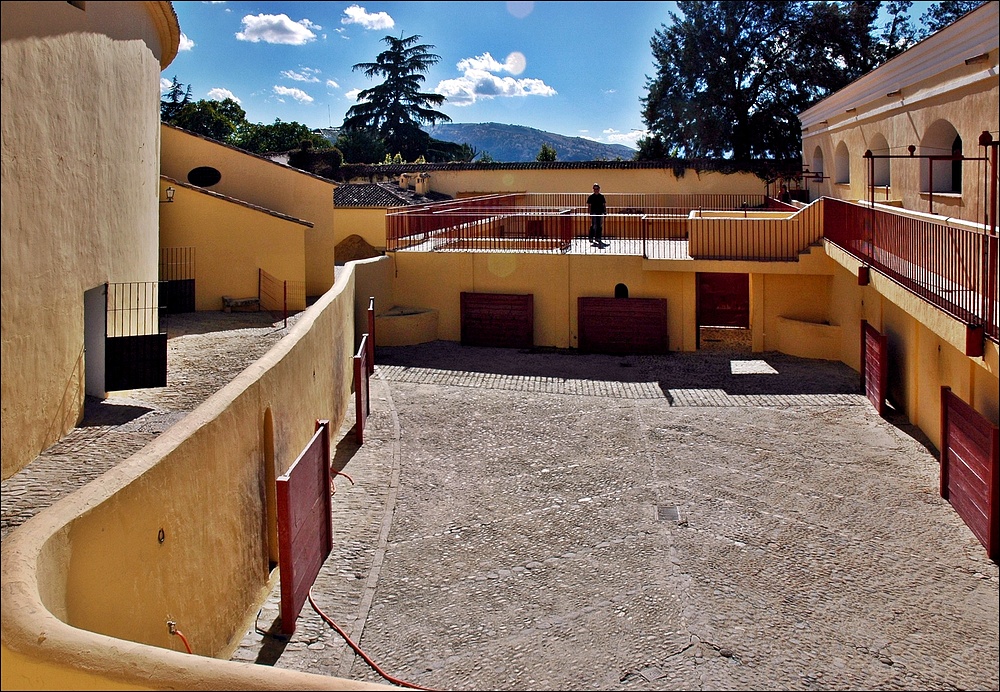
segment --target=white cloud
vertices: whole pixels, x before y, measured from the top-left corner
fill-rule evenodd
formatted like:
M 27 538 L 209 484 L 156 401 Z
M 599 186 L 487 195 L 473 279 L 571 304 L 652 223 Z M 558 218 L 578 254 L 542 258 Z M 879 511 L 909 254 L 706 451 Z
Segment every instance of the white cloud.
M 179 45 L 178 52 L 191 51 L 196 44 L 183 33 L 181 33 Z
M 329 88 L 337 89 L 341 86 L 335 81 L 331 79 L 327 79 L 329 80 L 326 80 L 326 86 Z
M 393 28 L 395 23 L 391 16 L 387 12 L 368 13 L 366 9 L 357 5 L 352 5 L 343 11 L 345 16 L 341 19 L 341 23 L 346 25 L 351 24 L 357 24 L 368 30 L 379 30 Z
M 319 69 L 305 67 L 299 73 L 292 70 L 286 70 L 281 72 L 282 76 L 296 81 L 316 83 L 320 81 L 320 79 L 314 75 L 321 73 Z
M 345 96 L 348 100 L 361 102 L 362 100 L 358 98 L 359 92 L 360 94 L 361 89 L 354 89 L 345 93 Z
M 629 132 L 622 132 L 611 128 L 602 131 L 603 137 L 598 141 L 603 141 L 607 143 L 620 144 L 634 148 L 638 148 L 637 140 L 648 135 L 648 131 L 634 129 Z
M 263 42 L 272 44 L 303 45 L 316 39 L 314 31 L 323 28 L 307 19 L 303 19 L 297 22 L 293 21 L 285 14 L 275 15 L 268 15 L 260 14 L 255 16 L 247 14 L 242 20 L 244 30 L 235 34 L 238 40 L 253 42 Z
M 161 93 L 171 88 L 173 81 L 169 79 L 165 78 L 161 76 L 160 81 L 160 89 Z
M 524 78 L 502 77 L 492 73 L 507 72 L 517 75 L 523 71 L 526 65 L 526 60 L 523 54 L 517 52 L 511 53 L 503 64 L 496 60 L 489 52 L 478 56 L 461 60 L 456 66 L 463 73 L 462 77 L 440 81 L 434 91 L 445 96 L 451 106 L 468 106 L 479 100 L 502 97 L 552 96 L 557 94 L 556 90 L 538 79 Z
M 301 89 L 285 87 L 276 84 L 273 88 L 273 92 L 279 97 L 278 100 L 284 102 L 284 97 L 289 97 L 301 103 L 310 103 L 314 101 L 312 97 Z
M 234 95 L 230 90 L 223 88 L 218 88 L 218 87 L 210 90 L 207 94 L 210 100 L 222 101 L 228 98 L 234 100 L 237 104 L 241 104 L 241 100 Z

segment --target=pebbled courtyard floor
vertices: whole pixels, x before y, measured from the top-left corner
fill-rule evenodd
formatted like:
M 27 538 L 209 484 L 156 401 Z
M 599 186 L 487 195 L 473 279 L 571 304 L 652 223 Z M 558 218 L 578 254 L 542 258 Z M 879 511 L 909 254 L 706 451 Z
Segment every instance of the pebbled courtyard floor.
M 881 690 L 998 689 L 998 568 L 949 504 L 939 497 L 937 454 L 919 431 L 895 413 L 881 419 L 859 390 L 858 374 L 842 364 L 748 351 L 743 344 L 705 339 L 699 353 L 615 357 L 560 350 L 471 348 L 448 342 L 377 349 L 365 443 L 356 444 L 353 408 L 336 438 L 335 467 L 334 545 L 289 638 L 280 637 L 277 585 L 232 660 L 363 680 L 445 690 L 877 689 Z M 3 485 L 3 536 L 37 511 L 119 462 L 191 410 L 285 334 L 267 315 L 200 313 L 169 318 L 169 386 L 89 402 L 84 423 Z

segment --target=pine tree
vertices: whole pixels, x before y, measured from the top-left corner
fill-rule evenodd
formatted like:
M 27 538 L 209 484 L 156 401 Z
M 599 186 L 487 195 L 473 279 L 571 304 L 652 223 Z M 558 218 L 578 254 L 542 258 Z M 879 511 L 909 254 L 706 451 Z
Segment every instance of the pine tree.
M 382 83 L 358 93 L 359 103 L 349 109 L 342 126 L 342 130 L 371 129 L 383 141 L 389 151 L 400 153 L 405 159 L 412 160 L 426 151 L 431 137 L 421 129 L 421 125 L 452 121 L 450 117 L 432 108 L 445 102 L 445 96 L 420 91 L 427 69 L 440 61 L 440 57 L 428 51 L 435 46 L 417 43 L 422 37 L 415 35 L 406 38 L 384 37 L 382 41 L 390 47 L 378 55 L 375 62 L 354 64 L 353 70 L 362 72 L 370 78 L 381 77 L 385 79 Z

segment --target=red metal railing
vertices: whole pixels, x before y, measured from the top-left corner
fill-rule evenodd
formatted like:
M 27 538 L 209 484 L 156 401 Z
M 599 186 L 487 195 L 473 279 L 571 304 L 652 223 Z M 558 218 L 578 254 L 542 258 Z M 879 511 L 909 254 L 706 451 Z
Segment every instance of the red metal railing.
M 260 308 L 273 313 L 282 315 L 284 327 L 287 327 L 287 320 L 290 311 L 295 311 L 297 306 L 304 306 L 306 301 L 305 288 L 305 283 L 301 281 L 282 280 L 259 268 L 258 281 L 258 299 Z
M 586 237 L 590 222 L 584 193 L 524 193 L 480 197 L 428 205 L 386 215 L 387 250 L 519 252 L 565 253 L 571 251 L 640 255 L 652 259 L 691 259 L 792 261 L 824 236 L 881 273 L 993 339 L 999 339 L 997 289 L 997 236 L 978 230 L 957 228 L 829 198 L 790 213 L 793 208 L 761 195 L 727 195 L 607 194 L 608 212 L 604 224 L 605 249 L 573 242 Z
M 573 240 L 587 237 L 591 220 L 587 210 L 585 193 L 516 193 L 437 203 L 386 214 L 386 250 L 456 251 L 509 251 L 562 253 L 568 251 Z M 678 256 L 675 248 L 655 248 L 650 242 L 664 240 L 683 240 L 687 239 L 686 220 L 693 210 L 719 209 L 745 213 L 776 208 L 777 203 L 763 195 L 620 193 L 606 195 L 608 203 L 603 232 L 604 238 L 615 241 L 615 252 L 657 258 Z
M 977 229 L 958 228 L 830 198 L 823 200 L 825 237 L 866 264 L 942 310 L 971 326 L 982 326 L 986 335 L 997 341 L 1000 336 L 998 325 L 998 288 L 997 269 L 998 237 Z

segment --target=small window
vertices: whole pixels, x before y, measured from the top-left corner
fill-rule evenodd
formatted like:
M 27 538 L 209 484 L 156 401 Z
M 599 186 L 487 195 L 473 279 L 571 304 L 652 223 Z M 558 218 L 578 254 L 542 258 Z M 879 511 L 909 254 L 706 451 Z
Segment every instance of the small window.
M 188 182 L 199 187 L 209 187 L 216 184 L 221 181 L 221 172 L 212 167 L 204 166 L 192 169 L 187 176 Z
M 624 283 L 620 283 L 615 286 L 614 294 L 615 298 L 629 298 L 629 289 Z

